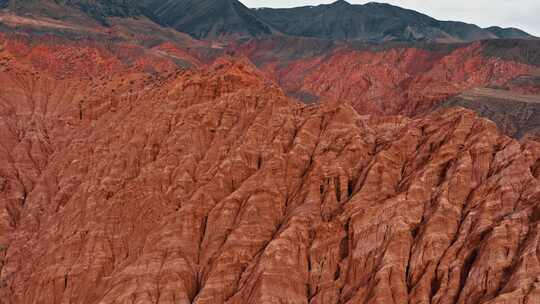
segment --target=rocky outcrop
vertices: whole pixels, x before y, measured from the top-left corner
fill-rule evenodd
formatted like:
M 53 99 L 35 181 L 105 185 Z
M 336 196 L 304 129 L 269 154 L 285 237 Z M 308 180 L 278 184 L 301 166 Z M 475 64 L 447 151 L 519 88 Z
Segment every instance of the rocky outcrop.
M 199 69 L 169 71 L 169 60 L 160 74 L 133 67 L 140 63 L 155 62 L 149 53 L 134 61 L 118 59 L 115 54 L 79 49 L 101 65 L 81 66 L 109 78 L 101 84 L 78 77 L 53 80 L 60 63 L 35 66 L 72 53 L 63 48 L 51 53 L 43 44 L 16 57 L 14 49 L 3 47 L 2 59 L 8 62 L 0 71 L 2 88 L 1 109 L 0 205 L 2 209 L 0 232 L 0 297 L 4 303 L 457 303 L 534 303 L 540 296 L 540 143 L 533 141 L 518 142 L 499 133 L 495 124 L 463 108 L 443 110 L 415 119 L 399 116 L 363 115 L 349 103 L 331 101 L 309 106 L 288 98 L 283 91 L 245 58 L 222 58 Z M 79 94 L 98 99 L 81 108 Z

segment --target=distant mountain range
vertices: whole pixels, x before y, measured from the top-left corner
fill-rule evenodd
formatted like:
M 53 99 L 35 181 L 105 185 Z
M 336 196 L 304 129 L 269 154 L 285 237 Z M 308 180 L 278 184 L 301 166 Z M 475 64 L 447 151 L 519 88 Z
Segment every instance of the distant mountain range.
M 440 21 L 418 12 L 387 4 L 377 3 L 370 3 L 363 5 L 354 5 L 342 0 L 327 5 L 307 6 L 289 9 L 273 9 L 267 8 L 254 10 L 260 18 L 281 32 L 291 35 L 332 39 L 386 41 L 392 40 L 409 41 L 465 42 L 486 39 L 509 38 L 532 38 L 532 36 L 520 30 L 496 28 L 483 29 L 475 25 L 461 22 L 445 21 Z
M 484 29 L 472 24 L 450 21 L 440 21 L 415 11 L 380 3 L 370 3 L 363 5 L 354 5 L 342 0 L 327 5 L 309 6 L 285 9 L 260 8 L 252 10 L 236 0 L 145 0 L 139 1 L 129 0 L 0 0 L 0 6 L 19 13 L 44 15 L 48 17 L 60 19 L 80 13 L 107 26 L 110 17 L 147 17 L 159 25 L 173 28 L 199 39 L 203 39 L 255 37 L 272 34 L 276 34 L 336 40 L 347 40 L 380 42 L 389 41 L 417 41 L 453 43 L 488 39 L 511 38 L 531 39 L 535 37 L 519 29 L 494 27 Z

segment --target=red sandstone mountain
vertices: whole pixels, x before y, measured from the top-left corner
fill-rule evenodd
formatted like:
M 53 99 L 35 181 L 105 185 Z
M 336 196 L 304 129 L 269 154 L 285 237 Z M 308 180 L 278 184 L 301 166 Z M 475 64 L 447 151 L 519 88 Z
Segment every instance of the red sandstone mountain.
M 492 303 L 535 303 L 540 296 L 539 276 L 540 146 L 536 141 L 517 142 L 501 134 L 493 123 L 463 109 L 448 109 L 415 119 L 398 116 L 361 115 L 350 103 L 331 101 L 309 106 L 293 100 L 245 58 L 223 58 L 210 65 L 194 69 L 177 69 L 162 47 L 158 53 L 127 45 L 104 49 L 98 45 L 45 41 L 38 43 L 3 36 L 0 99 L 2 103 L 1 211 L 1 298 L 3 303 Z M 499 62 L 508 71 L 523 69 L 519 63 Z M 394 51 L 374 54 L 391 58 Z M 159 67 L 159 77 L 149 67 Z
M 0 169 L 0 303 L 314 303 L 385 303 L 537 304 L 540 298 L 540 143 L 533 136 L 511 139 L 515 127 L 524 132 L 534 125 L 536 107 L 530 101 L 537 92 L 536 76 L 540 51 L 537 41 L 501 40 L 459 45 L 362 45 L 314 39 L 277 36 L 229 42 L 201 41 L 159 26 L 146 19 L 112 19 L 111 24 L 92 27 L 71 22 L 9 14 L 0 16 Z M 469 110 L 448 105 L 462 98 L 473 99 Z M 492 106 L 504 96 L 502 110 Z M 498 125 L 478 114 L 494 118 Z M 483 111 L 486 105 L 496 113 Z

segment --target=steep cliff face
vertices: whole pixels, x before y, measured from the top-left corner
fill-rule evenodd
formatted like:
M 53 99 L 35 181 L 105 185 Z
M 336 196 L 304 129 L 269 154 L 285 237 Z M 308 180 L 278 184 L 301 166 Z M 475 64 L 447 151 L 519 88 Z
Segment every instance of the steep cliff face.
M 91 48 L 57 49 L 42 44 L 26 49 L 4 41 L 0 74 L 1 135 L 0 180 L 1 217 L 0 232 L 0 297 L 4 303 L 463 303 L 534 303 L 540 296 L 540 143 L 533 141 L 518 142 L 500 134 L 493 123 L 461 108 L 444 110 L 416 119 L 399 116 L 380 117 L 360 114 L 351 103 L 330 101 L 308 106 L 287 97 L 283 90 L 245 58 L 221 58 L 208 67 L 172 70 L 174 61 L 152 52 L 121 57 L 115 52 Z M 159 75 L 140 65 L 161 66 Z M 88 72 L 60 79 L 71 70 Z M 162 46 L 158 54 L 171 48 Z M 106 77 L 100 82 L 90 77 Z

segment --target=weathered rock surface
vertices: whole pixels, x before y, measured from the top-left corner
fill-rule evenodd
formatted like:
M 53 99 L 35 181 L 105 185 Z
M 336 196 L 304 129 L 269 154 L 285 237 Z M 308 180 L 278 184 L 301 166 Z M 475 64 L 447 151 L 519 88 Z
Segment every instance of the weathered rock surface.
M 173 66 L 169 58 L 150 53 L 119 58 L 117 53 L 90 48 L 64 48 L 51 50 L 41 44 L 22 53 L 5 41 L 2 50 L 0 105 L 0 298 L 3 303 L 441 303 L 536 304 L 540 296 L 540 143 L 533 141 L 518 142 L 499 133 L 495 124 L 465 109 L 442 110 L 421 118 L 364 116 L 349 103 L 330 100 L 311 107 L 293 100 L 246 59 L 223 58 L 202 69 L 167 71 Z M 144 67 L 162 66 L 160 76 L 154 76 Z M 503 62 L 495 65 L 502 72 L 512 68 Z M 68 74 L 69 70 L 87 72 L 85 77 Z M 481 70 L 472 79 L 485 77 Z

